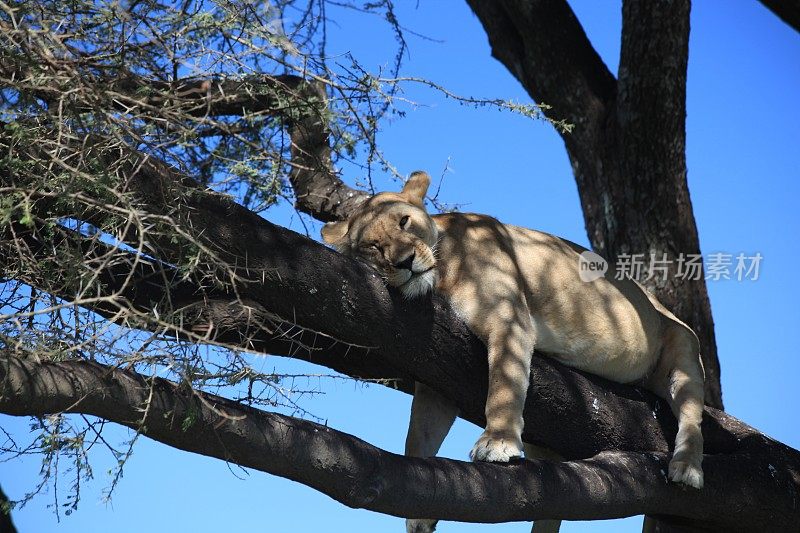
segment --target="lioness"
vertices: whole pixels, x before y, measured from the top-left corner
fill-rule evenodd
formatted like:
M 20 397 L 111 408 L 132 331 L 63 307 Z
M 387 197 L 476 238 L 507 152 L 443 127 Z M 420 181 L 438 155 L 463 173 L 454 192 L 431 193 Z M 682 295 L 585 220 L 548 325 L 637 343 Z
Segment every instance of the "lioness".
M 633 280 L 602 277 L 587 283 L 579 277 L 579 255 L 585 248 L 545 233 L 504 224 L 486 215 L 454 213 L 429 216 L 423 203 L 431 178 L 424 172 L 414 172 L 400 193 L 382 192 L 365 201 L 347 221 L 327 223 L 322 230 L 323 239 L 344 253 L 365 260 L 410 299 L 433 289 L 445 297 L 488 348 L 489 384 L 486 406 L 486 427 L 469 454 L 476 461 L 506 462 L 522 455 L 523 406 L 529 382 L 530 359 L 535 349 L 565 364 L 622 383 L 639 382 L 669 402 L 679 426 L 668 474 L 670 479 L 699 489 L 703 486 L 701 417 L 703 409 L 703 371 L 696 334 Z M 415 391 L 405 454 L 424 457 L 435 456 L 457 413 L 455 408 L 431 389 L 418 383 Z M 409 520 L 408 531 L 432 531 L 435 521 Z

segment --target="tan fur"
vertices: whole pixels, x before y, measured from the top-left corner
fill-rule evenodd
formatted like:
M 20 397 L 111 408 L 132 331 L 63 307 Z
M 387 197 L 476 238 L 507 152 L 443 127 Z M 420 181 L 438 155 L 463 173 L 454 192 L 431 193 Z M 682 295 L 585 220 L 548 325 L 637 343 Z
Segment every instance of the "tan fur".
M 325 225 L 322 237 L 342 252 L 366 260 L 409 298 L 433 290 L 446 297 L 476 335 L 486 343 L 489 356 L 489 391 L 486 404 L 487 426 L 470 453 L 473 460 L 504 462 L 522 455 L 523 406 L 529 381 L 530 361 L 534 348 L 570 366 L 622 383 L 641 382 L 668 401 L 680 422 L 669 476 L 671 480 L 702 488 L 702 436 L 699 429 L 703 405 L 703 371 L 699 355 L 699 345 L 695 334 L 634 280 L 616 280 L 612 274 L 586 283 L 579 277 L 579 255 L 585 248 L 543 232 L 503 224 L 486 215 L 452 213 L 430 216 L 424 211 L 424 198 L 430 179 L 424 172 L 414 172 L 401 193 L 380 193 L 363 204 L 348 221 Z M 410 455 L 434 455 L 452 423 L 451 411 L 435 393 L 428 389 L 415 400 L 406 452 Z M 409 521 L 409 531 L 432 531 L 431 521 Z

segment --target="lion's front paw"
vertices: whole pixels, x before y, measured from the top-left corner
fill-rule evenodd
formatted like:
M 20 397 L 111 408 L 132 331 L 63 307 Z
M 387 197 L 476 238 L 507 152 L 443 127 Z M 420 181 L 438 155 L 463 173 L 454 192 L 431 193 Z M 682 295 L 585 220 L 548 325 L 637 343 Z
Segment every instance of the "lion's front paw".
M 702 468 L 698 466 L 685 461 L 672 459 L 669 464 L 669 479 L 677 483 L 682 483 L 686 485 L 698 489 L 702 489 L 704 482 L 704 478 Z
M 503 463 L 522 458 L 522 441 L 516 438 L 494 435 L 484 432 L 479 438 L 470 452 L 470 458 L 474 461 L 499 462 Z
M 406 519 L 406 527 L 407 533 L 432 533 L 436 530 L 437 521 L 435 520 L 423 519 Z

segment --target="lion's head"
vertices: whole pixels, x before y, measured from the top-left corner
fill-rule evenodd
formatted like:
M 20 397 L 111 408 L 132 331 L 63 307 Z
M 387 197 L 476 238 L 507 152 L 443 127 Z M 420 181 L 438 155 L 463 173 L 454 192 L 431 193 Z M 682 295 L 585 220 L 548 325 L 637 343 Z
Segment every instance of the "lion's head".
M 376 195 L 364 202 L 348 220 L 328 223 L 321 229 L 324 241 L 334 246 L 342 253 L 364 260 L 379 272 L 391 286 L 399 288 L 406 297 L 413 297 L 424 294 L 431 290 L 436 280 L 434 249 L 437 241 L 437 227 L 425 210 L 424 199 L 431 179 L 426 172 L 413 172 L 401 193 L 384 192 Z

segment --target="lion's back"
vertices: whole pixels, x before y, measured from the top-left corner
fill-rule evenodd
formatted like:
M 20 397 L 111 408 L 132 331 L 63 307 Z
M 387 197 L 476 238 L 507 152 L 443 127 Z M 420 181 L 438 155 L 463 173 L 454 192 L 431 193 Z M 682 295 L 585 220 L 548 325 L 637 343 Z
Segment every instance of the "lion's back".
M 633 381 L 648 373 L 658 355 L 665 316 L 651 301 L 652 297 L 632 280 L 615 280 L 612 272 L 592 281 L 582 281 L 580 274 L 580 255 L 586 248 L 547 233 L 502 223 L 491 217 L 474 214 L 446 214 L 433 217 L 442 232 L 438 259 L 442 263 L 440 288 L 463 313 L 473 331 L 480 334 L 486 320 L 493 320 L 495 316 L 508 317 L 529 313 L 537 348 L 569 365 L 618 381 Z

